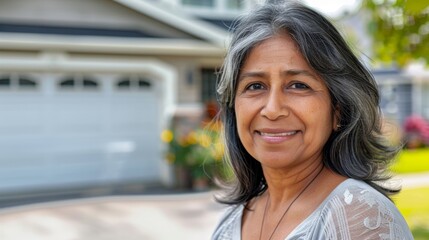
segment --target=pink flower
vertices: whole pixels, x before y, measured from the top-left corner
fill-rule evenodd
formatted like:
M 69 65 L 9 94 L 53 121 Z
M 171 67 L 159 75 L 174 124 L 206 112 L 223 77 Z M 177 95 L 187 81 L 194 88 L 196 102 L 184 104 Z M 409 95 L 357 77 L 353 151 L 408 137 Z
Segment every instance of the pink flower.
M 429 145 L 429 122 L 424 119 L 423 117 L 416 115 L 411 115 L 405 120 L 404 125 L 404 129 L 407 135 L 408 134 L 415 134 L 421 137 L 424 142 L 428 145 Z

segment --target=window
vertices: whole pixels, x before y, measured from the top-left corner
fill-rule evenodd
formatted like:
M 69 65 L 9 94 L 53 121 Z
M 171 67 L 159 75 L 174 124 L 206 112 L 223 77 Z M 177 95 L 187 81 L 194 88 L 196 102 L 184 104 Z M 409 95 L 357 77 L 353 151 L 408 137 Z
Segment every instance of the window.
M 85 79 L 84 78 L 83 83 L 84 88 L 96 88 L 98 85 L 98 83 L 92 80 Z
M 216 70 L 212 68 L 208 68 L 206 69 L 202 69 L 201 73 L 202 77 L 202 82 L 201 87 L 202 85 L 202 92 L 201 90 L 202 95 L 201 98 L 203 102 L 209 102 L 216 101 L 216 91 L 217 79 Z
M 58 84 L 58 85 L 60 89 L 69 90 L 79 89 L 92 90 L 98 89 L 99 85 L 99 83 L 95 80 L 89 77 L 75 76 L 70 76 L 72 77 L 67 77 L 62 79 Z
M 4 76 L 0 77 L 0 89 L 4 89 L 6 88 L 11 89 L 24 90 L 29 89 L 33 89 L 37 87 L 37 83 L 35 80 L 31 80 L 30 78 L 14 74 L 12 74 L 8 76 Z
M 215 3 L 215 0 L 182 0 L 183 5 L 193 6 L 206 7 L 214 7 Z
M 149 88 L 151 86 L 150 82 L 143 80 L 138 80 L 138 84 L 139 88 Z
M 73 88 L 75 85 L 75 80 L 65 80 L 61 82 L 60 81 L 60 86 L 63 88 L 70 88 L 68 87 Z
M 133 76 L 129 77 L 126 77 L 122 78 L 116 83 L 116 87 L 121 90 L 142 89 L 149 89 L 151 86 L 151 82 L 149 79 L 142 77 Z
M 0 80 L 0 88 L 10 87 L 11 83 L 11 81 L 10 77 L 1 77 Z
M 117 87 L 123 89 L 129 89 L 131 86 L 131 81 L 129 80 L 121 80 L 123 81 L 119 81 L 117 84 Z
M 36 85 L 36 82 L 25 78 L 21 78 L 18 80 L 19 86 L 29 88 L 36 87 L 37 83 Z

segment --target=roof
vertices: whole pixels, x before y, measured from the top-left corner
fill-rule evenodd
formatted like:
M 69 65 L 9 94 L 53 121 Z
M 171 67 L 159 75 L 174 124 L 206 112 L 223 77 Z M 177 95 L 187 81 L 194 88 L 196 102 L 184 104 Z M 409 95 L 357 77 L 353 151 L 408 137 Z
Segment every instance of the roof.
M 105 0 L 124 7 L 169 27 L 190 36 L 190 38 L 182 37 L 178 38 L 160 35 L 144 28 L 118 28 L 107 24 L 98 26 L 90 25 L 45 24 L 34 21 L 0 21 L 0 49 L 38 50 L 42 49 L 51 50 L 63 50 L 77 52 L 105 52 L 135 54 L 148 54 L 200 56 L 223 56 L 223 51 L 227 43 L 229 34 L 227 30 L 208 22 L 174 10 L 169 5 L 165 6 L 154 2 L 139 0 Z
M 114 0 L 114 1 L 141 13 L 151 17 L 190 34 L 222 47 L 226 46 L 228 35 L 228 33 L 225 29 L 199 19 L 190 17 L 189 15 L 182 14 L 178 11 L 167 6 L 163 6 L 153 3 L 145 1 L 139 0 Z
M 0 32 L 15 33 L 23 33 L 44 34 L 59 35 L 82 36 L 94 36 L 117 37 L 125 37 L 148 38 L 163 38 L 163 36 L 156 36 L 151 33 L 145 32 L 141 30 L 131 29 L 122 29 L 106 28 L 84 27 L 57 26 L 53 26 L 33 24 L 21 24 L 0 22 Z

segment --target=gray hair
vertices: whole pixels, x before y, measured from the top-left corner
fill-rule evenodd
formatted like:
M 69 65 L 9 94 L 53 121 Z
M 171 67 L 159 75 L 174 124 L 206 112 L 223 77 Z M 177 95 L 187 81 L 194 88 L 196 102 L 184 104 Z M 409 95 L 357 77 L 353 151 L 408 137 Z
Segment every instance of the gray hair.
M 218 201 L 230 204 L 244 203 L 264 192 L 267 188 L 260 163 L 251 156 L 243 146 L 238 136 L 234 104 L 237 81 L 241 66 L 252 49 L 263 41 L 277 34 L 289 34 L 295 41 L 301 53 L 309 64 L 324 80 L 329 90 L 333 109 L 337 107 L 340 111 L 339 121 L 342 127 L 337 131 L 333 131 L 323 150 L 323 161 L 324 165 L 341 175 L 367 182 L 376 189 L 387 196 L 399 191 L 381 186 L 377 182 L 390 179 L 385 173 L 388 165 L 396 154 L 399 148 L 388 145 L 381 133 L 381 116 L 379 106 L 379 95 L 376 83 L 372 75 L 352 52 L 338 31 L 327 19 L 317 12 L 301 4 L 288 2 L 280 4 L 266 4 L 255 9 L 239 19 L 231 40 L 229 49 L 225 58 L 218 85 L 218 99 L 221 107 L 220 116 L 224 124 L 224 137 L 226 149 L 226 158 L 232 166 L 236 180 L 230 183 L 230 194 Z

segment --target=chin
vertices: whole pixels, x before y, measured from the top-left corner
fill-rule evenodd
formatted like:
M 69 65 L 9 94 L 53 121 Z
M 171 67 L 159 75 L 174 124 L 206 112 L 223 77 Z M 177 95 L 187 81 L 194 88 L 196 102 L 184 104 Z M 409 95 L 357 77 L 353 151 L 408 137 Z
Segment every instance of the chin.
M 286 167 L 293 162 L 289 159 L 291 158 L 286 157 L 285 154 L 283 154 L 279 156 L 278 155 L 272 156 L 267 156 L 263 158 L 254 158 L 256 159 L 260 162 L 262 166 L 266 167 L 275 168 L 282 168 Z

